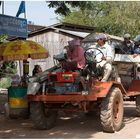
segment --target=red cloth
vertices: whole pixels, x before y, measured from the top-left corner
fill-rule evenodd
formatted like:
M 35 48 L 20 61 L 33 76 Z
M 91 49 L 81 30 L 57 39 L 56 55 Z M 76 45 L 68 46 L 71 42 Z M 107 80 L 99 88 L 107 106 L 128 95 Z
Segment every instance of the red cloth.
M 77 62 L 77 67 L 81 69 L 85 67 L 85 63 L 84 50 L 83 48 L 79 46 L 75 46 L 74 50 L 71 52 L 72 51 L 68 51 L 68 59 L 69 59 L 73 62 Z

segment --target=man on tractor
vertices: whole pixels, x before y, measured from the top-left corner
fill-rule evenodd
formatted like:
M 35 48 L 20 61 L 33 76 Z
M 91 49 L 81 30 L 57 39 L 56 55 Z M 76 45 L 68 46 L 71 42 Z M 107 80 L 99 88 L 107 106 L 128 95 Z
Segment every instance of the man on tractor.
M 79 69 L 83 69 L 85 67 L 85 63 L 84 50 L 81 46 L 80 48 L 81 43 L 79 39 L 75 39 L 73 40 L 72 40 L 68 42 L 69 46 L 67 50 L 67 55 L 68 59 L 62 64 L 63 69 L 65 69 L 67 71 L 73 71 Z
M 131 41 L 131 35 L 127 33 L 124 35 L 124 40 L 121 44 L 121 48 L 119 52 L 117 53 L 122 54 L 133 54 L 134 43 Z
M 95 51 L 96 55 L 96 61 L 100 62 L 98 63 L 97 64 L 97 68 L 100 67 L 104 68 L 104 72 L 103 77 L 101 81 L 103 82 L 107 81 L 111 73 L 112 69 L 112 62 L 114 58 L 114 54 L 111 47 L 107 42 L 106 44 L 107 39 L 106 35 L 102 33 L 98 34 L 96 38 L 97 44 L 95 47 L 97 48 L 96 53 Z M 100 53 L 101 52 L 102 52 L 102 54 Z M 100 52 L 99 51 L 100 50 Z

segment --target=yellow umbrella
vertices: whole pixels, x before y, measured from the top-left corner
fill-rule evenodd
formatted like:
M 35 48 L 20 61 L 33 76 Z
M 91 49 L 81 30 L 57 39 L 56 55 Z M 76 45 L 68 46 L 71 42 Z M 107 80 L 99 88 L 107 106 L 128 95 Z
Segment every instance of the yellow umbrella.
M 18 40 L 9 42 L 1 44 L 0 45 L 0 60 L 10 61 L 15 60 L 27 60 L 28 58 L 37 59 L 47 58 L 49 55 L 48 51 L 39 44 L 33 41 L 25 40 Z

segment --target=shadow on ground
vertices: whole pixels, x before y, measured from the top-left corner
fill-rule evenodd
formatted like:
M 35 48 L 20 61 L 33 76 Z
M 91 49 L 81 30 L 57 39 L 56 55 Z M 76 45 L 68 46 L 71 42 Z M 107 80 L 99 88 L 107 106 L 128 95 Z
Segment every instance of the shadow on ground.
M 94 138 L 94 134 L 98 132 L 101 132 L 102 130 L 99 119 L 99 116 L 95 115 L 96 114 L 91 114 L 88 116 L 82 113 L 82 114 L 77 113 L 70 115 L 72 114 L 67 115 L 63 114 L 60 114 L 57 120 L 56 126 L 50 130 L 36 130 L 32 124 L 31 120 L 25 120 L 21 119 L 13 120 L 7 120 L 4 118 L 0 120 L 1 125 L 0 126 L 0 137 L 3 138 L 51 138 L 55 139 L 62 138 L 67 138 L 71 139 L 75 138 L 80 139 Z

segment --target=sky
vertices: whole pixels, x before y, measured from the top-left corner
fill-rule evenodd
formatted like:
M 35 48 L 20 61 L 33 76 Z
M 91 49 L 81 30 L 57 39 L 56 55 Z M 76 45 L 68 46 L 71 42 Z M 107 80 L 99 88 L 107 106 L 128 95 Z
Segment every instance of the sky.
M 56 15 L 54 12 L 54 8 L 49 8 L 46 2 L 44 1 L 27 1 L 25 2 L 26 8 L 26 15 L 27 21 L 32 21 L 34 24 L 39 25 L 43 25 L 47 26 L 58 23 L 57 19 L 55 18 L 59 15 Z M 4 14 L 6 15 L 15 16 L 18 10 L 20 3 L 20 1 L 5 1 L 4 4 L 5 13 Z M 24 17 L 24 14 L 22 14 L 20 15 L 18 16 L 22 18 Z

